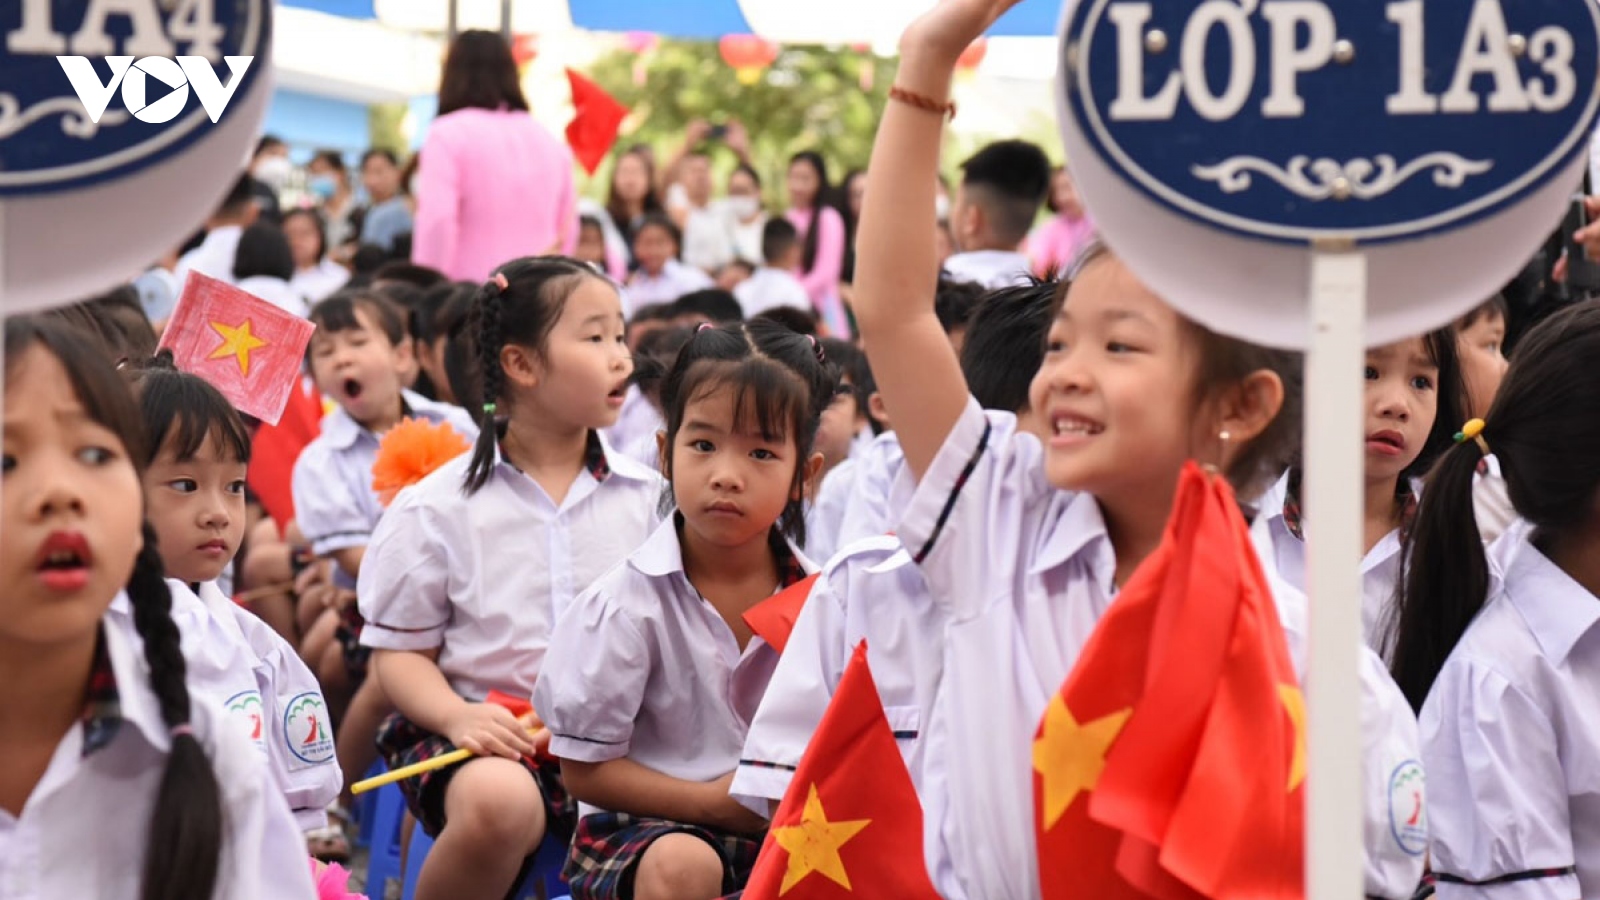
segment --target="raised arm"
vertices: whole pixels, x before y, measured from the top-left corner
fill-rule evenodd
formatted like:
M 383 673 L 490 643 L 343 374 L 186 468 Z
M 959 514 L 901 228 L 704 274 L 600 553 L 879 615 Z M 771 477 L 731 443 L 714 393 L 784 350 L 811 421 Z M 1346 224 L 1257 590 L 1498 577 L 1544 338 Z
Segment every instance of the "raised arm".
M 884 109 L 868 169 L 868 185 L 859 224 L 853 302 L 860 335 L 914 477 L 922 478 L 967 403 L 968 390 L 957 357 L 933 312 L 938 273 L 935 251 L 935 187 L 944 115 L 892 99 Z M 945 0 L 907 28 L 900 42 L 901 59 L 894 84 L 900 90 L 942 104 L 949 100 L 955 64 L 963 50 L 1018 0 Z

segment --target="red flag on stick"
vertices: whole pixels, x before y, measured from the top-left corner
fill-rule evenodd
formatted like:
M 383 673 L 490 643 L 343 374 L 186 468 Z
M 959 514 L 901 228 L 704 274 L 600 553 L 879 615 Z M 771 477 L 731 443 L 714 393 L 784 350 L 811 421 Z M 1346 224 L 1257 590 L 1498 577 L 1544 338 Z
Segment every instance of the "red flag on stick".
M 1305 767 L 1304 702 L 1274 602 L 1230 487 L 1191 463 L 1185 468 L 1162 545 L 1136 572 L 1096 629 L 1061 691 L 1048 705 L 1033 746 L 1035 811 L 1042 896 L 1048 900 L 1094 896 L 1098 900 L 1299 900 L 1304 897 L 1303 819 Z
M 864 641 L 857 648 L 779 806 L 743 896 L 745 900 L 842 900 L 849 898 L 895 898 L 899 900 L 937 900 L 923 857 L 922 813 L 916 793 L 887 720 L 867 662 L 866 646 Z
M 575 115 L 566 128 L 567 139 L 577 161 L 592 175 L 615 143 L 621 124 L 630 112 L 598 85 L 569 67 L 566 71 L 569 82 Z
M 163 336 L 161 347 L 172 349 L 177 368 L 201 376 L 218 389 L 239 411 L 271 425 L 277 424 L 300 378 L 302 362 L 314 329 L 311 323 L 231 285 L 192 271 Z

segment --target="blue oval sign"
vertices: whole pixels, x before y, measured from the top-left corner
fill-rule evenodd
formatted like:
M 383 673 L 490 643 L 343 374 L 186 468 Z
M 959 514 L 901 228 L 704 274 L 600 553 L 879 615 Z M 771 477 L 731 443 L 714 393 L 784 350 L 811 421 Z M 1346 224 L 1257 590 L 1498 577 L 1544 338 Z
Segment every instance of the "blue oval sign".
M 1112 169 L 1159 203 L 1205 223 L 1251 236 L 1294 244 L 1336 238 L 1375 243 L 1414 238 L 1478 221 L 1543 186 L 1587 145 L 1600 104 L 1600 7 L 1592 0 L 1368 0 L 1333 4 L 1322 0 L 1078 0 L 1062 43 L 1067 106 L 1079 129 Z
M 268 63 L 272 0 L 10 0 L 0 4 L 0 196 L 49 193 L 128 175 L 185 149 L 223 119 L 233 98 L 248 94 Z

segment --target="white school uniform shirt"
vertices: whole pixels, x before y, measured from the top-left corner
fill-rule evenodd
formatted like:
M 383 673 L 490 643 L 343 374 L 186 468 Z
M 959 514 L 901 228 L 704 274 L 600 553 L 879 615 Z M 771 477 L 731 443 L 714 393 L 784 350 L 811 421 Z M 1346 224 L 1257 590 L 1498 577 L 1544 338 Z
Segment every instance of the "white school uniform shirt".
M 534 707 L 552 734 L 550 753 L 561 758 L 593 764 L 626 758 L 676 779 L 706 783 L 728 774 L 737 768 L 750 719 L 755 714 L 779 655 L 757 635 L 742 649 L 722 616 L 687 580 L 675 514 L 662 523 L 640 548 L 583 594 L 559 621 L 546 662 L 546 675 L 534 689 Z M 790 559 L 779 570 L 787 584 L 816 569 L 796 548 L 784 542 Z M 601 811 L 594 806 L 579 803 L 582 816 Z
M 837 533 L 837 547 L 842 549 L 859 540 L 891 531 L 910 502 L 915 488 L 915 482 L 905 470 L 903 450 L 894 432 L 887 431 L 876 437 L 860 454 L 850 457 L 858 462 L 854 488 L 849 497 Z
M 139 649 L 119 627 L 104 627 L 94 671 L 111 677 L 98 703 L 86 704 L 85 720 L 69 727 L 18 817 L 0 809 L 0 896 L 10 900 L 52 900 L 93 897 L 99 900 L 138 900 L 150 821 L 171 743 Z M 209 703 L 192 703 L 191 726 L 210 759 L 221 793 L 223 835 L 214 900 L 306 900 L 315 896 L 304 839 L 262 759 Z
M 1392 648 L 1385 646 L 1385 631 L 1394 627 L 1393 617 L 1403 566 L 1403 554 L 1399 528 L 1387 534 L 1365 554 L 1361 561 L 1362 595 L 1361 617 L 1363 640 L 1386 661 L 1392 653 Z M 1307 586 L 1305 540 L 1293 533 L 1284 513 L 1290 475 L 1286 472 L 1260 499 L 1260 515 L 1267 520 L 1269 541 L 1258 540 L 1256 551 L 1264 559 L 1270 556 L 1279 576 L 1303 593 Z M 1302 534 L 1309 534 L 1311 525 L 1308 517 L 1300 526 Z
M 372 472 L 381 438 L 357 422 L 340 406 L 323 417 L 320 435 L 303 449 L 293 468 L 292 489 L 297 523 L 316 556 L 325 556 L 339 550 L 367 545 L 384 509 L 372 485 Z M 447 423 L 470 441 L 475 441 L 479 430 L 465 410 L 453 405 L 434 402 L 410 391 L 402 391 L 406 417 Z
M 305 296 L 288 281 L 270 276 L 252 276 L 238 281 L 236 286 L 250 294 L 269 303 L 291 315 L 303 318 L 308 316 L 310 307 Z
M 630 448 L 645 435 L 653 441 L 656 433 L 665 429 L 665 422 L 660 413 L 643 394 L 636 385 L 629 385 L 616 422 L 602 432 L 611 447 Z
M 1510 501 L 1507 484 L 1496 456 L 1491 454 L 1484 458 L 1484 469 L 1473 477 L 1473 505 L 1475 519 L 1485 544 L 1492 543 L 1508 530 L 1519 517 Z
M 755 269 L 752 275 L 734 288 L 733 292 L 748 320 L 767 310 L 783 307 L 789 307 L 809 312 L 812 308 L 808 294 L 799 280 L 790 272 L 763 265 Z
M 344 286 L 350 280 L 350 271 L 325 256 L 314 266 L 296 271 L 289 282 L 293 289 L 313 304 L 322 300 Z
M 976 283 L 989 290 L 1025 285 L 1030 282 L 1031 264 L 1026 255 L 1013 251 L 990 250 L 981 250 L 953 254 L 944 261 L 944 273 L 953 280 Z
M 1427 698 L 1420 717 L 1424 759 L 1430 780 L 1431 860 L 1440 900 L 1593 900 L 1600 897 L 1600 601 L 1551 562 L 1530 540 L 1527 529 L 1514 528 L 1490 548 L 1492 582 L 1488 601 L 1447 660 Z
M 664 265 L 660 274 L 651 276 L 641 268 L 629 278 L 626 289 L 629 310 L 637 310 L 642 306 L 657 303 L 669 303 L 686 294 L 715 286 L 712 280 L 705 272 L 669 258 Z
M 1044 478 L 1041 445 L 1034 435 L 1017 432 L 1014 414 L 984 411 L 972 397 L 920 484 L 895 531 L 921 567 L 947 623 L 943 647 L 943 686 L 921 735 L 933 764 L 955 774 L 937 788 L 944 795 L 928 799 L 933 786 L 923 785 L 929 827 L 939 831 L 925 842 L 930 872 L 949 871 L 951 879 L 935 883 L 946 898 L 1013 900 L 1038 897 L 1039 883 L 1032 806 L 1032 742 L 1049 698 L 1057 694 L 1114 594 L 1115 559 L 1096 500 L 1090 495 L 1055 490 Z M 1297 671 L 1302 671 L 1304 637 L 1288 634 Z M 1269 574 L 1272 591 L 1281 604 L 1295 590 Z
M 806 519 L 806 552 L 815 559 L 829 561 L 843 545 L 839 540 L 839 533 L 849 500 L 855 490 L 859 472 L 859 462 L 852 457 L 842 461 L 824 477 Z
M 234 266 L 243 228 L 236 225 L 226 225 L 212 228 L 208 230 L 201 244 L 180 257 L 174 270 L 174 276 L 179 286 L 180 294 L 188 273 L 194 271 L 228 283 L 234 283 Z
M 656 523 L 663 482 L 657 474 L 613 452 L 592 432 L 587 464 L 558 506 L 535 480 L 498 455 L 484 487 L 468 497 L 461 488 L 472 456 L 465 453 L 401 493 L 377 527 L 367 551 L 357 588 L 359 608 L 366 621 L 361 638 L 363 645 L 380 649 L 421 651 L 439 649 L 438 666 L 456 692 L 470 701 L 483 701 L 492 689 L 529 698 L 544 666 L 555 621 L 574 598 L 643 543 Z

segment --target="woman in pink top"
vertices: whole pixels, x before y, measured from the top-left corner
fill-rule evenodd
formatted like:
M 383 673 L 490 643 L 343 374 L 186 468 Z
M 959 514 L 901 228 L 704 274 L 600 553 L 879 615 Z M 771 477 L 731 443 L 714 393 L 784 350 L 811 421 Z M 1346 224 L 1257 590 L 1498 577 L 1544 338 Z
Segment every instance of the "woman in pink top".
M 822 321 L 831 335 L 845 339 L 850 337 L 850 328 L 840 293 L 840 279 L 846 240 L 845 220 L 825 202 L 830 190 L 824 158 L 812 151 L 804 151 L 792 157 L 788 172 L 787 185 L 791 206 L 785 216 L 803 236 L 802 263 L 797 275 Z
M 438 116 L 429 128 L 420 156 L 416 193 L 417 199 L 412 261 L 439 270 L 453 280 L 483 282 L 497 266 L 517 257 L 559 252 L 569 254 L 575 249 L 578 229 L 571 153 L 565 145 L 531 118 L 509 46 L 497 33 L 475 30 L 461 33 L 450 47 L 441 78 Z
M 1055 273 L 1063 273 L 1076 259 L 1079 253 L 1092 242 L 1095 234 L 1095 225 L 1084 209 L 1071 175 L 1063 165 L 1054 171 L 1048 206 L 1054 216 L 1035 230 L 1027 241 L 1027 250 L 1034 272 L 1042 277 Z

